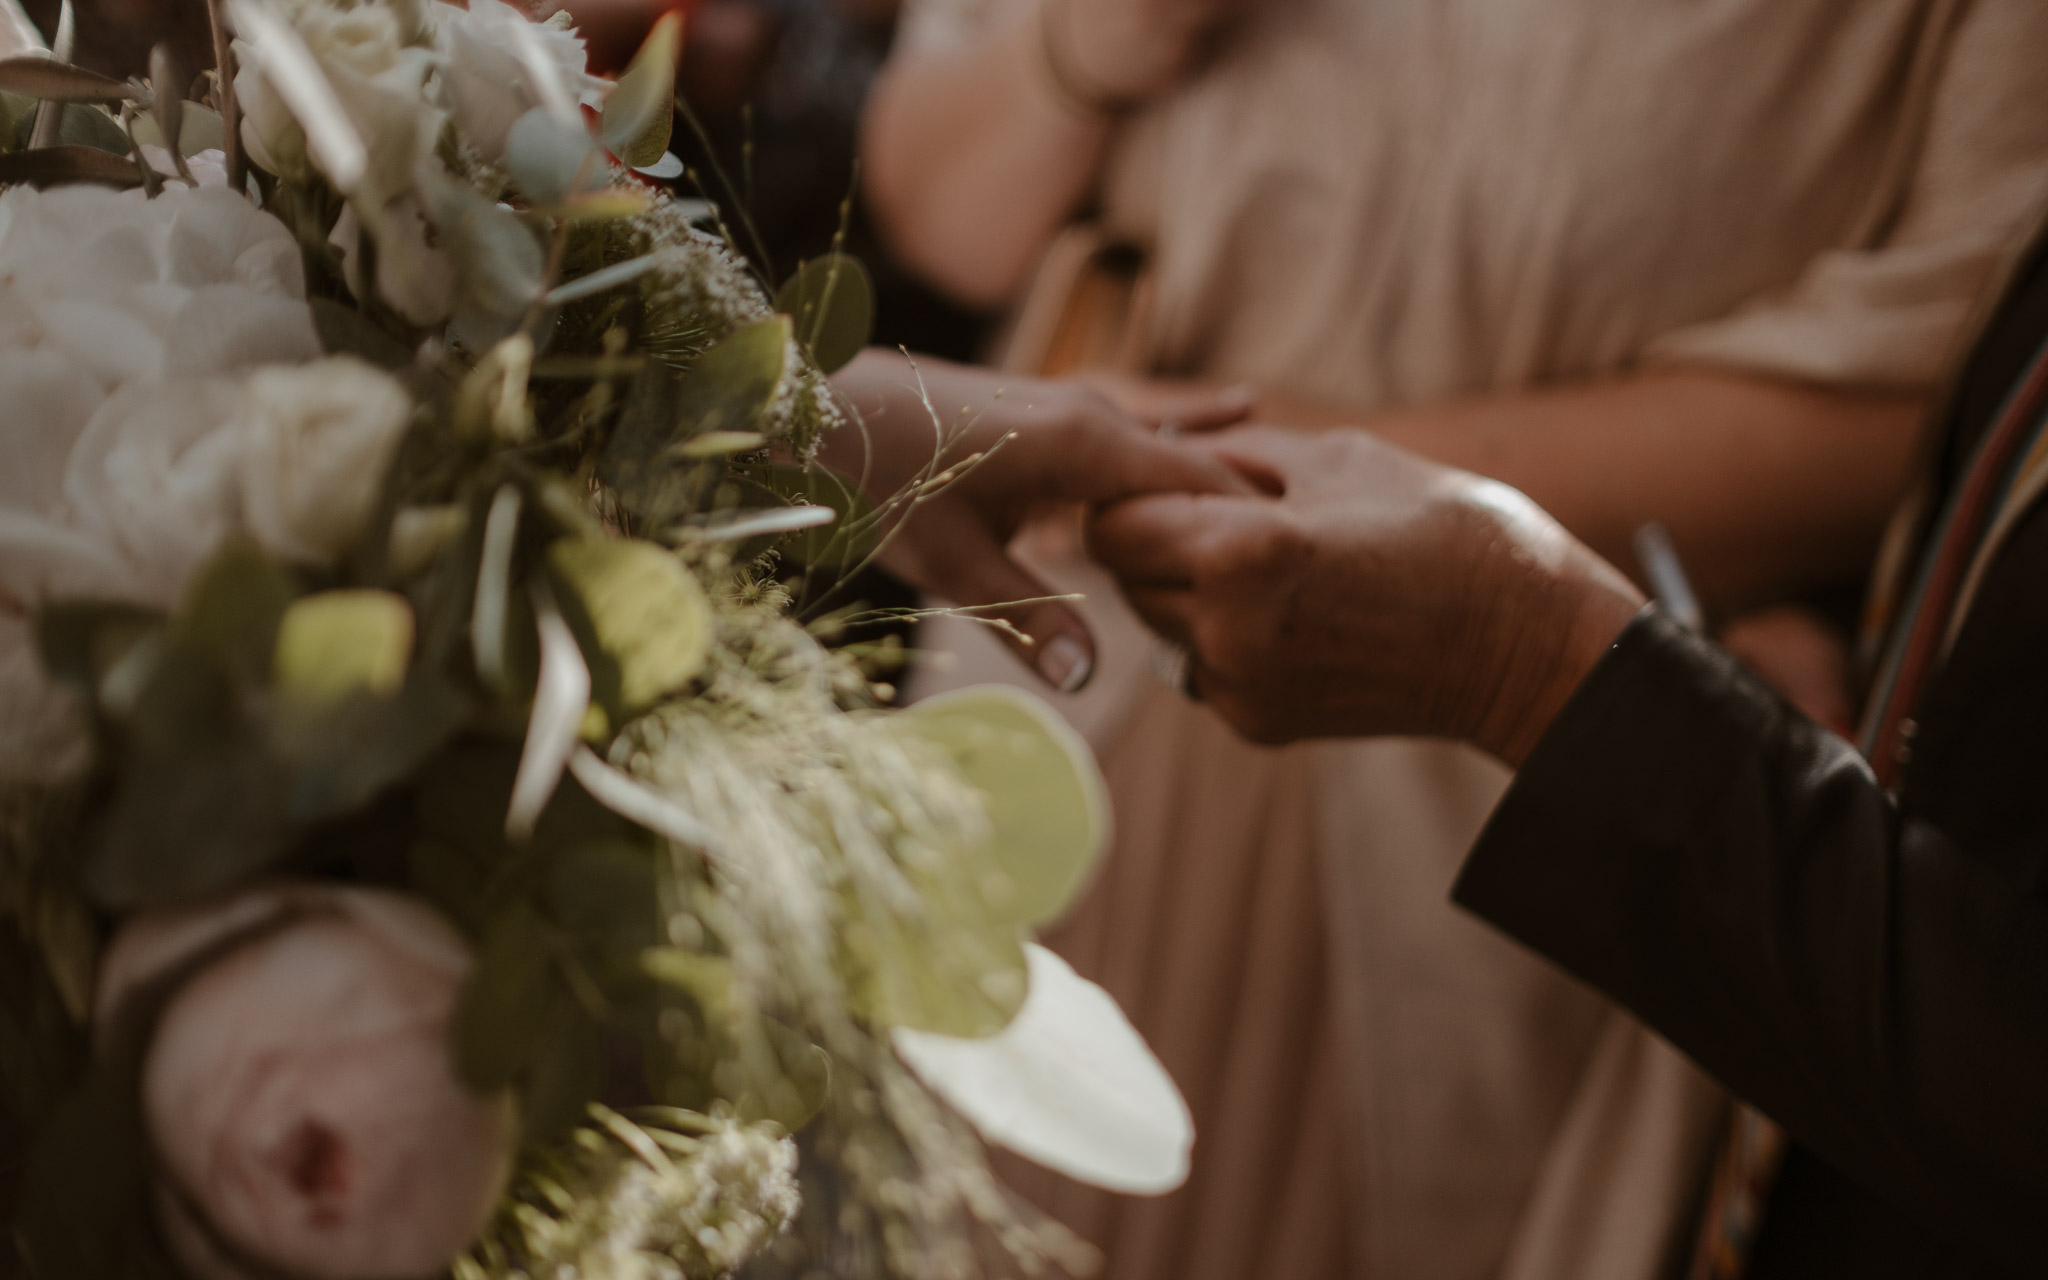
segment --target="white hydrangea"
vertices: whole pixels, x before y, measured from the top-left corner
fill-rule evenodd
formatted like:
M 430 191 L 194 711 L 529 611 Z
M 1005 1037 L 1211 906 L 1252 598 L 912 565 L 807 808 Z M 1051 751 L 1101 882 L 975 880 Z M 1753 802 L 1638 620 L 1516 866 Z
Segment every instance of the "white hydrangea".
M 21 186 L 0 195 L 0 404 L 0 438 L 10 465 L 0 471 L 0 776 L 44 781 L 77 768 L 77 719 L 44 684 L 25 619 L 52 598 L 95 598 L 166 607 L 177 600 L 190 573 L 230 535 L 248 535 L 279 556 L 305 563 L 330 563 L 356 536 L 411 412 L 410 400 L 393 379 L 357 361 L 324 360 L 304 294 L 298 245 L 282 225 L 227 189 L 172 187 L 156 200 L 84 186 L 35 191 Z

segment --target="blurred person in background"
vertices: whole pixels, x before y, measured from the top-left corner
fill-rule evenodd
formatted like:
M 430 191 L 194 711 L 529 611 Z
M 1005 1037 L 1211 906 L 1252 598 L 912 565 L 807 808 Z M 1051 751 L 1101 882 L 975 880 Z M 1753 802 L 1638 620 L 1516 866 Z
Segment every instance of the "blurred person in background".
M 1116 395 L 1151 414 L 1177 381 L 1248 384 L 1260 417 L 1298 425 L 1357 424 L 1424 455 L 1510 482 L 1617 563 L 1644 521 L 1667 524 L 1712 609 L 1725 616 L 1860 578 L 1906 471 L 1916 423 L 2001 255 L 2048 189 L 2048 108 L 2035 70 L 2048 55 L 2048 8 L 2028 0 L 1265 0 L 907 0 L 903 32 L 866 117 L 866 193 L 894 251 L 953 297 L 981 307 L 1021 303 L 1019 327 L 1080 277 L 1055 263 L 1069 223 L 1088 217 L 1139 271 L 1120 303 Z M 1127 1201 L 1018 1167 L 1014 1185 L 1107 1251 L 1110 1279 L 1647 1280 L 1688 1264 L 1708 1166 L 1728 1117 L 1725 1095 L 1622 1013 L 1450 905 L 1450 881 L 1509 778 L 1499 764 L 1456 744 L 1414 740 L 1247 747 L 1211 714 L 1149 679 L 1144 634 L 1056 523 L 1024 541 L 1045 579 L 1019 594 L 1087 591 L 1092 652 L 1056 604 L 1016 612 L 1042 673 L 1085 690 L 1062 703 L 1103 757 L 1118 817 L 1114 856 L 1054 945 L 1122 1001 L 1188 1093 L 1200 1135 L 1191 1183 L 1163 1201 Z M 1809 708 L 1840 718 L 1839 653 L 1799 622 L 1744 627 L 1744 650 L 1806 688 Z M 959 659 L 924 686 L 1017 676 L 987 631 L 958 621 L 926 637 Z

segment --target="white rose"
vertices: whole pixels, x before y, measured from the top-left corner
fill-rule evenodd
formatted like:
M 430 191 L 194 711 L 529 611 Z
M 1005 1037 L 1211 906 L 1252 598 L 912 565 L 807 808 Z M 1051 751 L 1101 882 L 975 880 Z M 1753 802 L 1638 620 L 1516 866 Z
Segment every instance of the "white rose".
M 247 533 L 280 557 L 327 565 L 345 550 L 365 520 L 411 410 L 406 394 L 392 379 L 356 361 L 319 359 L 320 345 L 305 299 L 298 246 L 283 225 L 229 190 L 173 188 L 154 200 L 97 188 L 69 187 L 42 192 L 18 186 L 0 195 L 0 417 L 0 443 L 9 465 L 0 471 L 0 777 L 49 780 L 52 769 L 82 762 L 82 721 L 47 685 L 31 647 L 26 618 L 47 600 L 88 597 L 168 607 L 180 597 L 190 573 L 228 537 Z
M 315 59 L 332 74 L 337 68 L 412 96 L 416 101 L 431 65 L 431 55 L 407 46 L 407 17 L 386 4 L 372 3 L 344 6 L 321 0 L 297 0 L 280 7 Z M 312 175 L 304 130 L 246 41 L 235 41 L 239 69 L 234 80 L 237 104 L 242 114 L 242 139 L 253 161 L 268 172 L 297 181 Z
M 224 484 L 223 453 L 210 436 L 234 401 L 231 378 L 258 364 L 316 358 L 320 347 L 304 297 L 298 248 L 282 225 L 227 190 L 174 190 L 153 201 L 96 188 L 69 187 L 41 193 L 19 186 L 0 196 L 0 404 L 0 444 L 10 464 L 0 475 L 0 610 L 22 615 L 53 595 L 91 594 L 156 604 L 175 599 L 186 568 L 213 545 L 239 501 Z
M 291 561 L 331 564 L 349 548 L 373 513 L 386 474 L 413 410 L 409 395 L 392 378 L 357 359 L 338 356 L 304 366 L 259 369 L 243 383 L 239 413 L 238 468 L 244 529 L 268 550 Z
M 511 127 L 524 113 L 547 103 L 519 47 L 529 36 L 569 104 L 577 103 L 585 93 L 602 93 L 609 83 L 588 74 L 585 42 L 573 31 L 552 23 L 533 24 L 519 9 L 495 0 L 472 0 L 467 10 L 444 7 L 438 16 L 438 37 L 445 61 L 444 82 L 455 121 L 466 139 L 493 161 L 501 159 Z
M 472 959 L 462 939 L 442 918 L 414 899 L 386 891 L 310 885 L 261 887 L 209 905 L 140 915 L 117 934 L 102 964 L 94 1021 L 103 1036 L 126 1011 L 127 998 L 152 979 L 200 963 L 164 1006 L 143 1063 L 143 1113 L 166 1180 L 157 1201 L 165 1238 L 185 1270 L 199 1280 L 245 1280 L 277 1270 L 320 1280 L 397 1280 L 440 1273 L 476 1238 L 498 1201 L 509 1173 L 516 1121 L 510 1096 L 479 1097 L 458 1082 L 451 1059 L 449 1020 Z

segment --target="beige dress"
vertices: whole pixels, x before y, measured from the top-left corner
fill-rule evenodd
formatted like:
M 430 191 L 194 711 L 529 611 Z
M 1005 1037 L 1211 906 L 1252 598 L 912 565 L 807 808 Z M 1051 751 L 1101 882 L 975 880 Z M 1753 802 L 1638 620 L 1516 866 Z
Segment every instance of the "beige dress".
M 2048 187 L 2048 4 L 2030 0 L 1266 0 L 1198 79 L 1120 131 L 1101 188 L 1107 223 L 1149 251 L 1154 284 L 1142 364 L 1160 373 L 1252 381 L 1275 391 L 1372 410 L 1686 362 L 1839 385 L 1924 389 L 1938 380 L 1988 272 Z M 1186 1090 L 1200 1131 L 1191 1183 L 1160 1201 L 1127 1201 L 1013 1166 L 1014 1184 L 1106 1250 L 1109 1279 L 1651 1280 L 1686 1246 L 1693 1196 L 1725 1104 L 1706 1080 L 1596 997 L 1448 905 L 1446 890 L 1507 777 L 1478 754 L 1440 743 L 1387 740 L 1254 749 L 1148 679 L 1145 640 L 1101 579 L 1043 530 L 1029 552 L 1088 599 L 1106 650 L 1094 687 L 1061 703 L 1101 753 L 1118 813 L 1116 846 L 1098 884 L 1052 941 L 1122 1000 Z M 979 21 L 1030 20 L 1030 0 L 912 0 L 911 46 L 943 44 Z M 952 624 L 934 639 L 956 657 L 922 686 L 1026 677 L 973 625 Z

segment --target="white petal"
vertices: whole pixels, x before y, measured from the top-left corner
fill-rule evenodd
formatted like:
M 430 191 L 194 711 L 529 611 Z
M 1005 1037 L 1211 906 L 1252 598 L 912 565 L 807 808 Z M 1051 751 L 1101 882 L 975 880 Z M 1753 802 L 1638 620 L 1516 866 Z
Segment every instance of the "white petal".
M 1065 1175 L 1109 1190 L 1135 1194 L 1160 1194 L 1178 1187 L 1187 1177 L 1194 1134 L 1192 1116 L 1172 1080 L 1107 992 L 1077 975 L 1062 959 L 1040 946 L 1027 944 L 1031 992 L 1016 1018 L 1001 1033 L 982 1039 L 962 1039 L 903 1029 L 893 1031 L 895 1050 L 929 1087 L 976 1127 L 984 1138 Z

